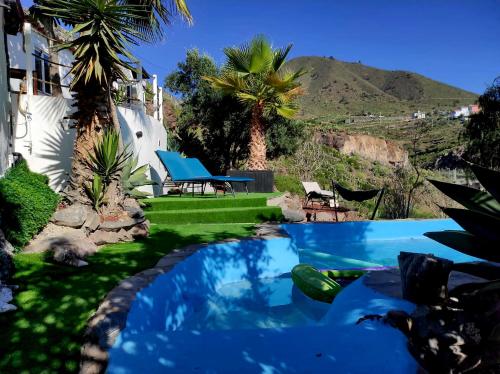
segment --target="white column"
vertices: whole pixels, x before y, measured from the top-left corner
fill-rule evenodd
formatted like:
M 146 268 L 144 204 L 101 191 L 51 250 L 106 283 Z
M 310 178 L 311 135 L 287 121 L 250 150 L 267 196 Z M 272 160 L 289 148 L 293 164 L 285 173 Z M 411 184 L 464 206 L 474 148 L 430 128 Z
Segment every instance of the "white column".
M 159 122 L 163 124 L 163 89 L 164 88 L 160 87 L 158 89 L 158 118 Z
M 33 54 L 32 33 L 31 24 L 26 22 L 25 22 L 23 27 L 24 37 L 24 46 L 26 61 L 26 88 L 28 96 L 32 96 L 34 91 L 33 88 L 33 64 L 34 58 Z
M 155 73 L 153 76 L 153 80 L 152 84 L 153 88 L 153 108 L 154 112 L 153 116 L 154 118 L 158 118 L 158 87 L 157 85 L 158 81 L 157 76 Z

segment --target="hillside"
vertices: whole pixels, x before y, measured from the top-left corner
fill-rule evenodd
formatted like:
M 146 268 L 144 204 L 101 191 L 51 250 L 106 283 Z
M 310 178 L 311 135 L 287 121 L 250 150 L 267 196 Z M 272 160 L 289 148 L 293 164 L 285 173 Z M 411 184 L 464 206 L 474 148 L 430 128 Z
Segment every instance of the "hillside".
M 292 69 L 305 68 L 307 73 L 301 80 L 305 93 L 300 99 L 301 117 L 308 118 L 350 113 L 354 115 L 369 113 L 388 115 L 395 115 L 408 114 L 418 110 L 427 111 L 447 109 L 463 104 L 471 104 L 477 99 L 477 95 L 430 79 L 418 74 L 404 71 L 389 71 L 371 67 L 358 63 L 343 62 L 332 58 L 316 57 L 301 57 L 290 60 L 287 66 Z

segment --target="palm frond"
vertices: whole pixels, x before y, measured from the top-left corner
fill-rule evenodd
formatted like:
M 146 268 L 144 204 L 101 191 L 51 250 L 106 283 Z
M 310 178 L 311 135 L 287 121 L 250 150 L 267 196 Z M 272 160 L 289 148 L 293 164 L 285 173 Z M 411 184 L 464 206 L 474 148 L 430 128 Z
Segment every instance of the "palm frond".
M 281 49 L 279 49 L 274 52 L 273 61 L 273 69 L 275 72 L 279 71 L 286 61 L 286 59 L 290 51 L 294 44 L 290 44 L 286 47 Z

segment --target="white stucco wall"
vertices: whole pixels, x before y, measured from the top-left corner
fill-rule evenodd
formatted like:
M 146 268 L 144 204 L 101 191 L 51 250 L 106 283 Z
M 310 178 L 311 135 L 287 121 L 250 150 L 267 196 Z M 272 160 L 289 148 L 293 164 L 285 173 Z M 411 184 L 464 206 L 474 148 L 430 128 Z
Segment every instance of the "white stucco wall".
M 8 156 L 10 152 L 9 141 L 10 137 L 9 112 L 9 99 L 8 90 L 7 62 L 5 53 L 4 32 L 4 8 L 0 7 L 0 177 L 4 173 L 8 165 Z
M 31 115 L 31 121 L 27 121 L 25 116 L 18 112 L 16 114 L 16 130 L 15 151 L 21 153 L 28 163 L 31 170 L 47 175 L 50 180 L 50 186 L 57 191 L 61 191 L 68 181 L 71 168 L 71 160 L 75 135 L 75 130 L 65 130 L 61 122 L 63 118 L 69 116 L 72 110 L 73 101 L 62 97 L 38 96 L 31 96 L 29 100 L 29 111 Z M 166 135 L 165 130 L 161 123 L 142 112 L 123 108 L 118 108 L 118 114 L 124 140 L 139 158 L 139 165 L 150 164 L 150 178 L 159 183 L 165 179 L 166 173 L 153 151 L 160 149 L 166 149 Z M 157 195 L 162 193 L 162 188 L 161 184 L 154 186 L 144 186 L 141 190 Z M 25 112 L 28 95 L 22 95 L 20 104 L 21 112 Z M 17 108 L 17 95 L 13 95 L 13 102 Z M 140 130 L 143 135 L 140 139 L 136 135 Z
M 154 186 L 146 186 L 141 188 L 142 191 L 152 193 L 156 196 L 163 193 L 163 188 L 161 184 L 166 176 L 166 171 L 154 152 L 158 149 L 165 150 L 167 137 L 166 132 L 162 124 L 157 120 L 139 110 L 135 110 L 119 107 L 118 110 L 118 115 L 124 142 L 130 144 L 130 148 L 134 151 L 134 154 L 139 156 L 138 161 L 138 166 L 145 164 L 150 164 L 150 178 L 159 184 Z M 142 138 L 137 135 L 138 131 L 142 132 Z
M 18 96 L 13 94 L 13 104 L 21 108 L 21 113 L 17 112 L 16 119 L 15 141 L 14 146 L 15 151 L 21 153 L 28 163 L 31 170 L 47 175 L 50 181 L 50 186 L 56 191 L 61 191 L 65 186 L 69 178 L 69 173 L 71 169 L 71 159 L 75 135 L 75 131 L 70 129 L 65 130 L 61 121 L 72 112 L 72 101 L 62 97 L 40 96 L 30 96 L 28 109 L 31 114 L 31 122 L 22 114 L 26 109 L 28 95 L 22 95 L 20 105 L 18 105 Z

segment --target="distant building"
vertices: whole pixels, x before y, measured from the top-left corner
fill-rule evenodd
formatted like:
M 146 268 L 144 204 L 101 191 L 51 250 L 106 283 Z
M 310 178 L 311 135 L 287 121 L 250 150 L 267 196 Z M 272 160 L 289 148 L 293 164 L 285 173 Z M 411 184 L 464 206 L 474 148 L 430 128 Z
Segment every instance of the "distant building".
M 413 119 L 424 119 L 426 118 L 426 114 L 424 112 L 418 111 L 416 112 L 414 112 L 412 116 Z
M 469 110 L 470 114 L 475 114 L 479 113 L 480 109 L 479 105 L 478 104 L 474 104 L 469 106 Z
M 452 110 L 450 114 L 450 117 L 454 119 L 461 118 L 461 117 L 468 118 L 471 113 L 469 107 L 470 106 L 462 106 L 462 107 Z

